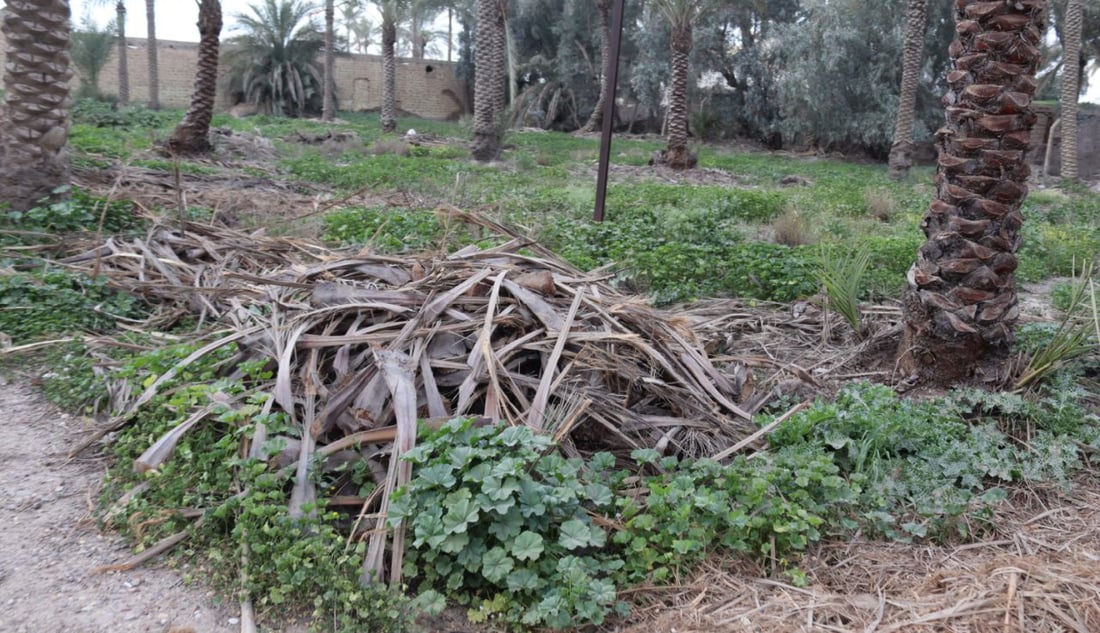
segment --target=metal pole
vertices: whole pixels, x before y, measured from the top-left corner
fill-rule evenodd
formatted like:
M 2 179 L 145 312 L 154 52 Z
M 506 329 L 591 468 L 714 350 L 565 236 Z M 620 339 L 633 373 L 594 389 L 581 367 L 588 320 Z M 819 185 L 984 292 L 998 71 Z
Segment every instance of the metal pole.
M 594 221 L 598 223 L 603 221 L 608 181 L 611 146 L 617 88 L 618 68 L 620 56 L 625 0 L 614 0 L 611 29 L 610 56 L 611 61 L 606 79 L 609 89 L 608 97 L 604 105 L 601 144 L 598 167 L 598 176 L 594 216 Z

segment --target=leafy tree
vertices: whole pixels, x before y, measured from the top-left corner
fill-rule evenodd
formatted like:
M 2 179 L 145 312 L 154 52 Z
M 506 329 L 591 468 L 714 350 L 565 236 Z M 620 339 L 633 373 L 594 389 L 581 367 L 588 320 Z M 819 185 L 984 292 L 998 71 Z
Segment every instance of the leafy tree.
M 323 76 L 315 61 L 324 44 L 323 35 L 309 15 L 316 8 L 311 2 L 299 0 L 263 0 L 249 6 L 250 14 L 236 14 L 240 34 L 228 40 L 225 55 L 230 88 L 247 102 L 257 104 L 263 111 L 293 117 L 320 113 L 323 105 Z
M 78 96 L 96 98 L 101 96 L 99 88 L 99 77 L 110 56 L 112 48 L 116 42 L 115 34 L 116 28 L 112 22 L 105 28 L 101 28 L 87 15 L 82 19 L 80 28 L 71 32 L 72 41 L 71 56 L 73 65 L 80 71 L 80 85 Z
M 505 23 L 505 0 L 477 0 L 476 67 L 474 109 L 474 133 L 472 155 L 476 161 L 487 162 L 497 159 L 501 150 L 501 137 L 500 118 L 503 113 L 507 95 L 505 59 L 506 44 Z
M 893 141 L 889 157 L 889 176 L 896 180 L 901 180 L 907 175 L 912 164 L 913 134 L 917 92 L 919 85 L 919 75 L 923 60 L 927 6 L 927 0 L 909 0 L 908 4 L 902 61 L 902 74 L 900 94 Z
M 882 158 L 886 157 L 893 141 L 901 80 L 904 35 L 903 23 L 897 17 L 905 13 L 908 0 L 883 0 L 877 3 L 860 0 L 805 0 L 801 20 L 777 28 L 774 41 L 767 44 L 776 51 L 777 77 L 777 99 L 782 115 L 779 128 L 785 142 L 812 145 L 826 150 L 861 151 Z M 920 75 L 914 131 L 915 140 L 927 139 L 943 117 L 937 98 L 946 88 L 936 83 L 945 73 L 947 44 L 952 36 L 951 3 L 931 3 L 929 7 L 926 51 Z
M 62 151 L 68 140 L 70 97 L 70 10 L 68 0 L 43 0 L 33 3 L 16 0 L 7 0 L 0 16 L 0 26 L 8 46 L 3 73 L 4 101 L 0 121 L 0 207 L 6 206 L 12 211 L 26 211 L 44 199 L 65 197 L 62 187 L 68 184 L 69 170 Z
M 1030 105 L 1037 86 L 1035 75 L 1041 61 L 1041 46 L 1047 9 L 1047 0 L 1018 0 L 1009 4 L 963 0 L 954 3 L 958 37 L 950 46 L 953 66 L 947 76 L 946 125 L 937 135 L 940 154 L 935 197 L 921 225 L 927 238 L 909 272 L 903 311 L 904 325 L 898 365 L 913 378 L 948 384 L 962 378 L 980 363 L 1008 355 L 1018 312 L 1015 275 L 1023 216 L 1020 209 L 1026 195 L 1029 169 L 1025 159 L 1034 118 Z
M 195 84 L 190 105 L 182 120 L 166 143 L 167 148 L 171 153 L 180 155 L 208 153 L 212 148 L 209 138 L 209 130 L 214 108 L 218 76 L 219 38 L 222 26 L 222 12 L 219 0 L 200 0 L 198 24 L 200 36 Z

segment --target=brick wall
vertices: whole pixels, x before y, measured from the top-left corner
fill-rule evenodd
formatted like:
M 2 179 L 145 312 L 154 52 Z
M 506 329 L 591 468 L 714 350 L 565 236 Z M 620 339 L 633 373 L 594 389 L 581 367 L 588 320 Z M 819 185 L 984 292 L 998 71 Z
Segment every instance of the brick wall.
M 415 61 L 410 59 L 398 59 L 396 80 L 396 100 L 398 109 L 414 115 L 431 119 L 456 119 L 469 109 L 463 102 L 464 84 L 454 77 L 455 64 L 436 60 Z M 348 112 L 379 109 L 382 78 L 382 60 L 380 56 L 339 54 L 336 58 L 336 91 L 339 108 Z M 189 105 L 197 60 L 197 43 L 160 40 L 158 44 L 158 61 L 161 105 L 180 109 Z M 131 102 L 144 103 L 148 97 L 147 43 L 145 39 L 128 38 L 129 45 L 127 58 Z M 100 90 L 106 94 L 117 94 L 117 47 L 99 76 Z M 0 34 L 0 67 L 2 67 L 6 44 Z M 218 104 L 223 109 L 230 107 L 224 95 L 219 95 Z

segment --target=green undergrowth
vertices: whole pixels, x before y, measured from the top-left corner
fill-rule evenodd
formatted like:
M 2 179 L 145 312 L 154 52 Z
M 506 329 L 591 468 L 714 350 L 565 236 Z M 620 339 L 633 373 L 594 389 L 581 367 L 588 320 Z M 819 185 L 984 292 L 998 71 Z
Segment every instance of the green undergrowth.
M 346 536 L 356 522 L 353 512 L 324 506 L 325 494 L 369 495 L 376 485 L 365 464 L 314 465 L 312 477 L 323 499 L 292 517 L 287 504 L 293 470 L 269 467 L 265 458 L 281 453 L 301 430 L 277 409 L 264 413 L 271 370 L 258 363 L 236 366 L 228 348 L 181 370 L 117 437 L 113 445 L 117 462 L 105 482 L 102 519 L 129 535 L 138 551 L 184 529 L 192 536 L 174 555 L 230 594 L 245 584 L 261 613 L 310 610 L 320 631 L 413 631 L 415 615 L 449 603 L 464 606 L 470 618 L 518 630 L 540 627 L 571 630 L 628 612 L 625 588 L 680 583 L 709 555 L 746 556 L 794 583 L 808 582 L 798 566 L 801 555 L 823 539 L 861 534 L 904 542 L 965 542 L 996 530 L 993 520 L 1000 503 L 1019 485 L 1071 487 L 1074 476 L 1100 453 L 1100 421 L 1081 404 L 1089 399 L 1076 380 L 1083 366 L 1058 374 L 1046 388 L 1028 396 L 965 390 L 927 401 L 903 399 L 885 386 L 856 383 L 794 416 L 771 433 L 768 451 L 721 462 L 663 456 L 649 449 L 568 459 L 558 454 L 550 438 L 523 427 L 503 428 L 458 418 L 435 430 L 422 428 L 416 449 L 405 457 L 414 465 L 412 482 L 395 495 L 388 525 L 404 524 L 409 547 L 403 568 L 408 599 L 386 592 L 380 583 L 360 585 L 364 545 Z M 114 376 L 146 386 L 196 349 L 202 341 L 118 356 Z M 165 465 L 143 474 L 134 473 L 132 461 L 165 432 L 207 406 L 215 413 L 184 436 Z M 65 380 L 90 393 L 96 379 L 89 366 L 70 358 L 71 373 L 54 378 L 59 393 Z M 262 422 L 269 438 L 259 449 L 263 459 L 246 458 L 245 445 Z M 145 487 L 121 507 L 115 500 L 139 483 Z
M 0 271 L 0 332 L 10 337 L 13 343 L 18 344 L 75 333 L 90 332 L 102 333 L 113 330 L 119 318 L 138 318 L 144 313 L 143 304 L 132 296 L 110 288 L 105 279 L 94 279 L 51 267 L 24 272 Z

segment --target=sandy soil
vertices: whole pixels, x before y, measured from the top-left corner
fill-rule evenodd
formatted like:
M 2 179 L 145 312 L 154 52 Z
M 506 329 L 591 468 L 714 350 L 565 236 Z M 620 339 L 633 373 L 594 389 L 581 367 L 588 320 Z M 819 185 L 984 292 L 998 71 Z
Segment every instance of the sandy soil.
M 106 466 L 105 459 L 89 456 L 67 461 L 64 453 L 82 434 L 83 421 L 56 411 L 24 378 L 0 377 L 0 408 L 5 418 L 0 440 L 0 632 L 11 633 L 228 633 L 239 630 L 235 606 L 219 605 L 205 589 L 184 584 L 181 572 L 152 565 L 128 573 L 91 573 L 94 567 L 121 562 L 131 556 L 128 547 L 119 537 L 98 530 L 92 517 L 98 487 Z

